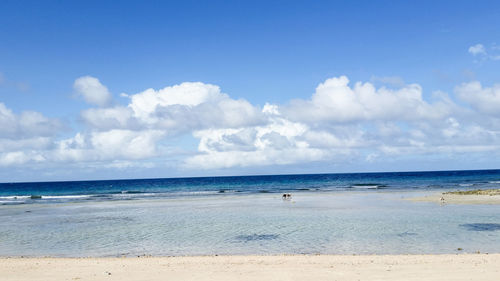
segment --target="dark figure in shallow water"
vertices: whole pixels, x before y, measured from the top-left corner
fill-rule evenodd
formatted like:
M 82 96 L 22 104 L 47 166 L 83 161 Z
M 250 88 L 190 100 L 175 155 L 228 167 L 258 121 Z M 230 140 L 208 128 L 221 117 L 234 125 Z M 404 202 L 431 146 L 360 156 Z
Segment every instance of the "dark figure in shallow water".
M 285 200 L 291 199 L 291 194 L 290 193 L 286 193 L 282 195 L 282 199 Z

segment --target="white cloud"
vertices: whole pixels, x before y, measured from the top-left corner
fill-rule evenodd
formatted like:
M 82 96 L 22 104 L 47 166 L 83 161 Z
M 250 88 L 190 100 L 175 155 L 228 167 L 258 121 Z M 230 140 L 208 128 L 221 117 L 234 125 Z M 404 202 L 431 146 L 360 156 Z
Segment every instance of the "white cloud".
M 152 130 L 136 131 L 114 129 L 109 131 L 101 132 L 92 132 L 86 135 L 79 133 L 72 138 L 62 140 L 57 143 L 57 148 L 53 151 L 49 152 L 51 157 L 57 161 L 108 161 L 119 160 L 144 159 L 159 156 L 158 149 L 158 143 L 164 135 L 164 132 Z
M 336 155 L 350 153 L 349 147 L 356 142 L 352 140 L 340 140 L 330 133 L 313 131 L 305 124 L 284 119 L 275 114 L 270 116 L 267 125 L 236 129 L 212 129 L 197 131 L 192 135 L 200 140 L 198 148 L 199 154 L 186 159 L 184 166 L 188 168 L 215 169 L 221 168 L 272 165 L 295 164 L 293 163 L 327 160 Z M 268 112 L 272 107 L 268 106 L 263 109 Z M 277 113 L 272 109 L 271 112 Z
M 13 152 L 8 152 L 0 153 L 0 167 L 3 166 L 20 166 L 29 162 L 37 163 L 42 162 L 46 160 L 39 152 L 35 151 L 11 151 Z
M 500 84 L 496 84 L 491 87 L 483 88 L 480 82 L 476 81 L 472 81 L 474 82 L 464 83 L 456 87 L 455 90 L 459 98 L 468 103 L 474 108 L 480 112 L 486 114 L 498 116 L 500 117 Z
M 214 153 L 202 154 L 191 157 L 186 160 L 184 167 L 191 169 L 216 169 L 238 167 L 259 166 L 292 164 L 300 162 L 308 163 L 315 161 L 324 160 L 327 156 L 324 151 L 317 149 L 304 148 L 300 149 L 283 149 L 279 150 L 273 149 L 260 150 L 252 152 L 229 151 Z
M 0 154 L 0 166 L 14 166 L 23 164 L 29 161 L 30 160 L 28 156 L 23 152 L 19 151 L 14 151 L 16 152 L 9 152 Z
M 474 56 L 479 58 L 478 62 L 484 61 L 489 59 L 494 61 L 496 60 L 500 60 L 500 55 L 498 52 L 500 49 L 497 45 L 494 44 L 488 48 L 481 44 L 477 44 L 470 47 L 469 46 L 468 52 Z
M 0 103 L 0 133 L 2 137 L 8 136 L 10 135 L 14 135 L 18 128 L 17 123 L 17 118 L 11 110 L 6 107 L 3 103 Z
M 75 80 L 74 84 L 73 86 L 77 93 L 82 96 L 87 103 L 100 106 L 105 106 L 110 104 L 112 99 L 111 93 L 108 90 L 104 85 L 102 85 L 98 79 L 90 76 L 84 76 Z
M 464 83 L 456 88 L 455 95 L 469 104 L 471 108 L 459 106 L 446 93 L 436 92 L 430 99 L 426 99 L 422 87 L 417 84 L 402 84 L 391 89 L 360 82 L 350 85 L 347 76 L 329 78 L 319 85 L 310 99 L 297 99 L 283 105 L 266 103 L 261 107 L 242 99 L 234 99 L 222 92 L 218 86 L 199 82 L 187 82 L 157 90 L 150 89 L 134 94 L 123 94 L 125 104 L 110 105 L 111 97 L 107 88 L 95 78 L 87 77 L 110 98 L 105 102 L 89 102 L 100 106 L 84 110 L 79 114 L 86 127 L 72 137 L 58 139 L 57 134 L 62 128 L 60 122 L 29 110 L 16 114 L 0 102 L 0 165 L 31 167 L 42 163 L 61 167 L 69 165 L 92 169 L 148 169 L 157 165 L 167 165 L 189 169 L 228 169 L 234 167 L 305 164 L 310 162 L 335 163 L 378 163 L 385 160 L 388 154 L 390 159 L 420 155 L 449 157 L 455 153 L 494 153 L 498 151 L 500 140 L 500 121 L 497 110 L 500 106 L 500 86 L 482 87 L 479 82 Z M 193 141 L 199 145 L 191 147 Z
M 486 55 L 486 51 L 484 46 L 481 44 L 475 44 L 477 45 L 470 46 L 468 50 L 468 52 L 475 56 L 478 55 Z
M 154 121 L 154 114 L 156 111 L 157 107 L 164 107 L 176 105 L 192 107 L 208 101 L 218 100 L 218 99 L 222 98 L 219 87 L 212 85 L 199 82 L 187 82 L 170 87 L 166 87 L 160 90 L 148 89 L 140 93 L 131 96 L 131 102 L 130 106 L 137 117 L 143 120 L 149 120 Z
M 238 100 L 231 99 L 228 95 L 222 93 L 219 87 L 214 85 L 197 82 L 186 82 L 181 84 L 170 87 L 166 87 L 157 91 L 150 89 L 140 93 L 130 96 L 131 102 L 128 106 L 133 110 L 134 117 L 142 123 L 166 129 L 183 131 L 211 127 L 239 127 L 259 123 L 260 113 L 259 109 L 242 99 Z
M 199 154 L 186 159 L 184 166 L 190 168 L 200 168 L 207 169 L 301 163 L 315 161 L 324 161 L 333 163 L 345 160 L 346 156 L 357 158 L 363 162 L 380 161 L 386 153 L 393 157 L 400 155 L 437 155 L 457 153 L 476 153 L 496 150 L 500 141 L 500 130 L 488 130 L 475 122 L 485 122 L 480 118 L 469 118 L 479 113 L 457 106 L 444 92 L 437 93 L 432 97 L 436 100 L 431 103 L 424 100 L 421 87 L 415 84 L 405 85 L 399 89 L 391 90 L 382 87 L 377 89 L 370 83 L 356 83 L 351 89 L 348 79 L 345 76 L 329 79 L 319 85 L 310 100 L 294 100 L 288 105 L 282 106 L 266 104 L 262 110 L 267 118 L 267 124 L 246 128 L 207 130 L 195 131 L 194 136 L 200 140 L 198 148 Z
M 268 125 L 242 129 L 212 129 L 194 132 L 194 137 L 201 139 L 198 148 L 200 154 L 189 157 L 186 159 L 183 166 L 189 169 L 217 169 L 224 168 L 291 164 L 299 162 L 307 162 L 324 160 L 332 155 L 332 151 L 324 150 L 312 147 L 304 140 L 304 135 L 308 132 L 308 128 L 305 124 L 296 123 L 280 118 L 273 118 Z
M 111 159 L 118 157 L 126 159 L 141 159 L 156 156 L 157 151 L 156 146 L 158 140 L 160 140 L 164 133 L 160 131 L 156 131 L 150 130 L 144 131 L 110 130 L 112 131 L 93 133 L 91 137 L 91 143 L 93 148 L 99 152 L 100 157 Z
M 85 110 L 81 112 L 81 116 L 85 121 L 89 127 L 94 129 L 101 130 L 122 129 L 133 128 L 137 127 L 136 122 L 133 117 L 134 113 L 130 107 L 118 106 L 113 107 L 103 108 L 92 108 Z
M 363 121 L 392 120 L 396 119 L 410 121 L 442 118 L 450 113 L 450 105 L 448 101 L 443 99 L 431 104 L 423 100 L 422 93 L 422 88 L 416 84 L 407 85 L 402 88 L 395 90 L 388 89 L 384 87 L 377 89 L 370 83 L 364 83 L 358 82 L 351 88 L 347 77 L 341 76 L 341 77 L 328 79 L 317 87 L 316 91 L 310 100 L 293 100 L 288 107 L 283 110 L 287 116 L 293 120 L 298 120 L 308 122 L 328 122 L 339 123 Z
M 122 168 L 131 167 L 151 167 L 152 164 L 144 160 L 162 157 L 171 152 L 165 151 L 161 142 L 168 140 L 167 136 L 189 133 L 196 130 L 223 128 L 241 128 L 262 123 L 264 114 L 256 107 L 244 100 L 231 99 L 228 95 L 221 93 L 219 87 L 202 83 L 184 83 L 156 91 L 151 89 L 132 95 L 127 95 L 130 101 L 129 105 L 121 106 L 90 108 L 82 111 L 80 115 L 87 128 L 73 137 L 60 140 L 53 138 L 46 138 L 38 144 L 45 144 L 35 148 L 31 141 L 15 143 L 0 139 L 0 148 L 4 147 L 4 151 L 17 154 L 3 155 L 2 165 L 15 165 L 35 162 L 35 157 L 29 157 L 31 149 L 41 157 L 36 159 L 50 163 L 85 163 L 90 167 Z M 16 115 L 0 103 L 0 125 L 5 124 L 4 134 L 20 137 L 19 129 L 12 129 L 12 124 L 17 122 L 19 128 L 30 132 L 35 136 L 45 136 L 47 129 L 46 123 L 51 120 L 36 112 L 24 112 L 20 115 Z M 77 79 L 75 88 L 80 87 L 82 93 L 96 92 L 80 85 L 87 84 L 95 85 L 109 93 L 107 89 L 94 78 L 85 77 Z M 94 100 L 94 104 L 105 105 Z
M 60 132 L 63 127 L 60 121 L 56 119 L 49 118 L 38 112 L 30 111 L 26 111 L 16 114 L 4 104 L 0 103 L 0 167 L 21 166 L 27 163 L 38 163 L 46 160 L 43 155 L 43 152 L 52 148 L 54 138 Z
M 53 136 L 62 129 L 62 124 L 59 120 L 50 118 L 47 117 L 38 112 L 30 111 L 25 111 L 20 114 L 16 114 L 4 104 L 0 102 L 0 138 L 19 139 L 40 136 Z
M 128 95 L 130 102 L 127 106 L 119 106 L 107 108 L 91 109 L 82 112 L 82 117 L 92 129 L 106 130 L 115 128 L 126 129 L 141 129 L 145 128 L 166 130 L 169 135 L 178 134 L 206 128 L 233 128 L 254 125 L 263 122 L 263 116 L 259 109 L 243 99 L 236 100 L 221 92 L 218 86 L 196 82 L 188 82 L 158 90 L 148 89 L 138 94 Z

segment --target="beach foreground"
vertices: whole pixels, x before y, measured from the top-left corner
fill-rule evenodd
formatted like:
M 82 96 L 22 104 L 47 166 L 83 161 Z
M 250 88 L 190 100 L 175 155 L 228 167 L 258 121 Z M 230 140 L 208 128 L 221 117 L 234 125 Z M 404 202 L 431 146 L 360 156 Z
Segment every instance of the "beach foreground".
M 337 255 L 288 255 L 266 256 L 214 256 L 170 257 L 112 258 L 0 258 L 0 279 L 4 281 L 45 280 L 57 281 L 62 280 L 171 280 L 361 280 L 497 280 L 500 275 L 500 254 L 469 254 L 449 255 L 363 255 L 359 256 Z

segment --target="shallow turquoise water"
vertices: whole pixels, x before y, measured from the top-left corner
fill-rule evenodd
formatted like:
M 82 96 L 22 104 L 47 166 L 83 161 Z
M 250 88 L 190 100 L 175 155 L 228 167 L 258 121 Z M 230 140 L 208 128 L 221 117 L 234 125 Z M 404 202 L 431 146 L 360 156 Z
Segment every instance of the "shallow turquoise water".
M 262 254 L 299 253 L 348 254 L 384 254 L 457 253 L 457 248 L 463 248 L 463 252 L 500 252 L 500 230 L 494 227 L 500 223 L 500 205 L 441 205 L 432 203 L 407 201 L 402 198 L 421 195 L 429 192 L 415 191 L 373 191 L 367 192 L 301 192 L 293 195 L 292 201 L 282 200 L 280 194 L 267 193 L 131 200 L 97 202 L 93 201 L 51 204 L 0 205 L 0 256 L 77 256 L 166 255 Z

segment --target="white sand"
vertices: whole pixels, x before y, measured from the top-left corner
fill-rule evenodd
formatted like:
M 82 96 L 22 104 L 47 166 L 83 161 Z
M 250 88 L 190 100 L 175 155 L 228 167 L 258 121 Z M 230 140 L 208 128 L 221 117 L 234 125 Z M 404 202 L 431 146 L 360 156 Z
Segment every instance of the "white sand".
M 74 280 L 117 280 L 121 281 L 160 280 L 441 280 L 500 280 L 500 254 L 461 254 L 459 255 L 385 255 L 363 256 L 324 255 L 314 256 L 217 256 L 195 257 L 154 257 L 132 258 L 0 258 L 0 281 L 10 281 L 41 280 L 45 281 Z
M 500 195 L 464 195 L 452 194 L 435 193 L 420 197 L 416 197 L 406 198 L 409 200 L 417 202 L 432 202 L 440 204 L 500 204 Z M 441 201 L 441 197 L 445 199 Z

